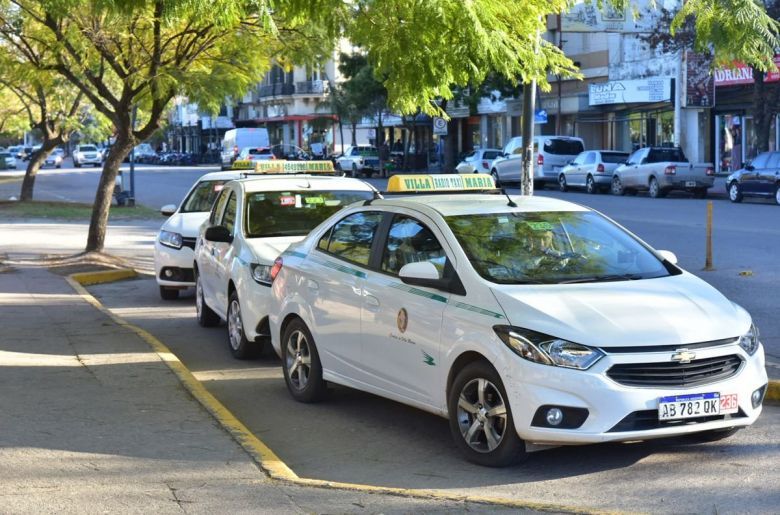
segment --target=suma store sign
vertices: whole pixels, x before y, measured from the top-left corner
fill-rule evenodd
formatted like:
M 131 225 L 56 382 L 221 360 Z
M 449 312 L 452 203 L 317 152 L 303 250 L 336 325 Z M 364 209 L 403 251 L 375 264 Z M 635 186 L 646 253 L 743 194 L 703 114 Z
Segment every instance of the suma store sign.
M 635 103 L 649 103 L 669 101 L 671 97 L 671 78 L 649 78 L 645 79 L 611 81 L 603 83 L 589 84 L 589 106 L 614 104 Z

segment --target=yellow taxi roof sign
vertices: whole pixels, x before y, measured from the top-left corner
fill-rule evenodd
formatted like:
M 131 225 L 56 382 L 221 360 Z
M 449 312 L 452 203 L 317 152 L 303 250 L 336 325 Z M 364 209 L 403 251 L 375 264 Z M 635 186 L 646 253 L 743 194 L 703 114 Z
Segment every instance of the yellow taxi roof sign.
M 335 173 L 332 161 L 292 161 L 271 159 L 273 160 L 254 161 L 250 160 L 238 160 L 233 163 L 232 168 L 239 170 L 246 170 L 250 173 L 261 174 L 288 174 L 303 173 L 307 174 L 324 173 Z
M 492 175 L 486 174 L 441 174 L 437 175 L 395 175 L 389 178 L 386 192 L 434 192 L 480 190 L 492 190 L 496 188 Z

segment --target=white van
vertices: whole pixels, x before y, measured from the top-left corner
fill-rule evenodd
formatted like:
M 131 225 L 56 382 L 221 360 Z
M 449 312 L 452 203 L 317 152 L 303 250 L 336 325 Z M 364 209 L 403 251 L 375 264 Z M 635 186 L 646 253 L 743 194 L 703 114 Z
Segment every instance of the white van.
M 226 131 L 222 144 L 221 157 L 223 169 L 229 168 L 243 148 L 248 147 L 270 147 L 268 130 L 264 128 L 239 128 Z
M 584 151 L 584 142 L 581 138 L 575 137 L 548 135 L 536 135 L 534 139 L 534 164 L 533 173 L 534 189 L 542 189 L 546 183 L 553 182 L 557 184 L 561 169 L 575 159 L 577 155 Z M 512 137 L 504 147 L 502 156 L 493 161 L 491 173 L 497 185 L 510 182 L 517 182 L 521 181 L 522 155 L 522 137 Z

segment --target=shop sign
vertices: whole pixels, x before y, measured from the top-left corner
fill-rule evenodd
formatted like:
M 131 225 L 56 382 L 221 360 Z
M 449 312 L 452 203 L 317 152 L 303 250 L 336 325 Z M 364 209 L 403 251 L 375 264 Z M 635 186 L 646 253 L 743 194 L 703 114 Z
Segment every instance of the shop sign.
M 626 22 L 625 10 L 618 10 L 606 3 L 602 5 L 598 5 L 594 2 L 581 0 L 575 0 L 572 4 L 567 12 L 561 14 L 561 30 L 564 32 L 621 32 L 625 30 Z
M 714 76 L 711 72 L 712 57 L 708 54 L 698 53 L 688 50 L 685 54 L 685 83 L 686 87 L 685 104 L 686 107 L 710 107 L 714 106 L 715 88 Z
M 535 111 L 534 118 L 534 123 L 539 124 L 546 124 L 548 121 L 548 115 L 546 110 L 542 109 L 539 109 Z
M 589 84 L 589 106 L 613 104 L 634 103 L 647 103 L 669 101 L 671 97 L 671 78 L 650 78 L 646 79 L 611 81 L 604 83 Z
M 735 62 L 732 66 L 724 68 L 719 68 L 714 71 L 715 87 L 724 86 L 752 84 L 754 81 L 752 68 L 742 63 Z M 775 82 L 780 81 L 780 70 L 767 73 L 764 82 Z M 780 55 L 776 55 L 774 59 L 775 65 L 780 69 Z

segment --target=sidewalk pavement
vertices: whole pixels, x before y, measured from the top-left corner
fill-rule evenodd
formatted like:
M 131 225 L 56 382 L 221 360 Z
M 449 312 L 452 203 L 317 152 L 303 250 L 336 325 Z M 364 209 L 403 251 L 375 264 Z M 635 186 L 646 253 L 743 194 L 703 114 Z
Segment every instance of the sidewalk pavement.
M 268 479 L 230 435 L 187 393 L 172 372 L 137 334 L 121 326 L 78 296 L 62 276 L 38 267 L 5 268 L 0 265 L 0 469 L 0 511 L 7 513 L 57 512 L 62 513 L 334 513 L 489 512 L 504 511 L 499 507 L 452 501 L 417 499 L 389 495 L 298 486 Z

